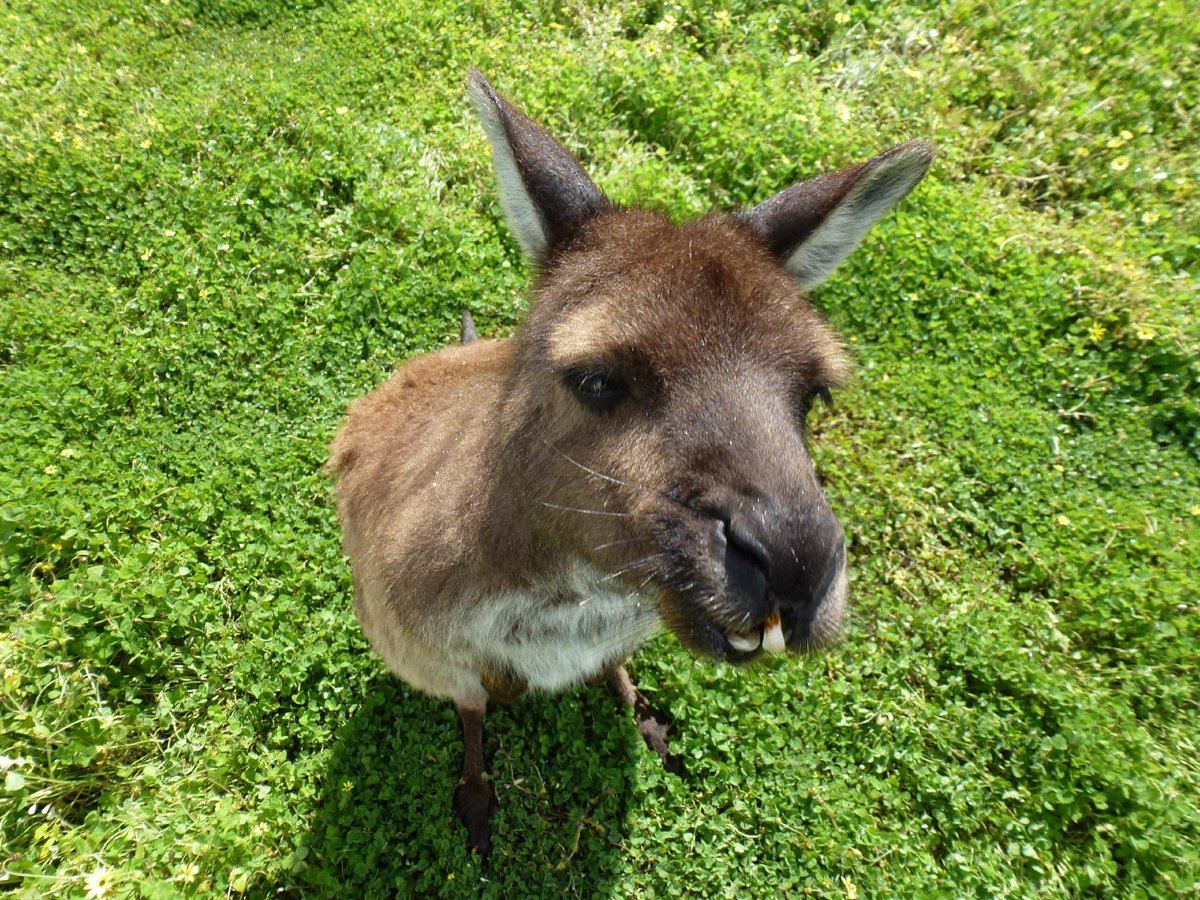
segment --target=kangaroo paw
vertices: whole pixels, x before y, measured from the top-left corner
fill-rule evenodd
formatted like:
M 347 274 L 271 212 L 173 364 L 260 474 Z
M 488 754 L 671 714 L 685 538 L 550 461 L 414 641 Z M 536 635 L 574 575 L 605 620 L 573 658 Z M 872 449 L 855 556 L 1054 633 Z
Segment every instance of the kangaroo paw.
M 456 815 L 467 829 L 469 848 L 483 857 L 487 856 L 491 848 L 490 817 L 498 810 L 498 800 L 494 788 L 480 776 L 463 779 L 454 791 L 453 806 Z
M 648 747 L 659 756 L 665 770 L 677 775 L 682 775 L 684 770 L 682 758 L 670 752 L 667 743 L 667 736 L 670 726 L 669 720 L 660 712 L 654 708 L 633 682 L 623 665 L 612 672 L 610 679 L 610 685 L 618 697 L 632 709 L 638 730 Z

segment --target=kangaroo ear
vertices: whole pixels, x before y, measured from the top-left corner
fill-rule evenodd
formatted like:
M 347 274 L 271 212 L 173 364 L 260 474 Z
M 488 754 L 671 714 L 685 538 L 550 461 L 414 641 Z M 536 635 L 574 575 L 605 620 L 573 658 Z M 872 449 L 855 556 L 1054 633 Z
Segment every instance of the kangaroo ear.
M 809 289 L 823 282 L 858 245 L 871 227 L 914 187 L 926 173 L 933 159 L 934 147 L 925 141 L 913 141 L 898 145 L 864 163 L 798 183 L 751 209 L 737 215 L 738 220 L 752 228 L 781 260 L 803 289 Z
M 555 250 L 566 247 L 588 219 L 610 208 L 611 203 L 588 177 L 577 160 L 547 132 L 523 114 L 497 93 L 477 69 L 470 68 L 467 81 L 467 90 L 479 114 L 493 153 L 501 201 L 508 221 L 524 251 L 536 262 Z

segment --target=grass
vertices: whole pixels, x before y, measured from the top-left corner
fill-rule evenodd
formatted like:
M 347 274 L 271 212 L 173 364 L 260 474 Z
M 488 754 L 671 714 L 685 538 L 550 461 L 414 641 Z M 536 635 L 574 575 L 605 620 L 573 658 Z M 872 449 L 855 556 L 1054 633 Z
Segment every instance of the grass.
M 1182 2 L 859 4 L 477 2 L 465 5 L 114 1 L 97 10 L 49 0 L 7 4 L 0 13 L 0 613 L 9 626 L 0 639 L 1 886 L 20 895 L 156 896 L 181 894 L 484 895 L 1079 895 L 1194 896 L 1200 889 L 1200 624 L 1200 328 L 1196 304 L 1200 238 L 1197 21 Z M 355 627 L 327 484 L 318 471 L 344 406 L 407 356 L 448 343 L 464 306 L 488 334 L 507 334 L 520 318 L 527 272 L 494 198 L 485 142 L 461 95 L 470 63 L 562 136 L 615 198 L 654 203 L 679 216 L 756 201 L 794 180 L 920 135 L 940 144 L 936 170 L 816 297 L 853 348 L 858 380 L 819 423 L 816 453 L 851 541 L 855 611 L 847 643 L 833 654 L 739 671 L 691 660 L 670 637 L 657 638 L 632 664 L 644 688 L 672 714 L 688 777 L 664 776 L 616 702 L 598 690 L 529 700 L 489 716 L 488 748 L 502 805 L 489 864 L 470 858 L 448 805 L 460 753 L 454 711 L 390 680 Z

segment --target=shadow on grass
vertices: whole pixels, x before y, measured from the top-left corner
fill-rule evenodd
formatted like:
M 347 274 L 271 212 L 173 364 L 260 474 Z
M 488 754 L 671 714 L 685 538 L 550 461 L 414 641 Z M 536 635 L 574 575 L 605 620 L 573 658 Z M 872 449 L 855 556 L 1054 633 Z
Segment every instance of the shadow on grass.
M 629 795 L 633 791 L 639 758 L 657 760 L 642 743 L 628 710 L 600 686 L 561 696 L 526 698 L 513 707 L 490 710 L 485 720 L 485 746 L 501 809 L 492 819 L 493 851 L 485 862 L 466 851 L 466 832 L 451 811 L 451 794 L 457 782 L 462 750 L 457 717 L 451 704 L 421 696 L 382 672 L 368 683 L 360 708 L 339 730 L 311 815 L 311 831 L 290 884 L 269 886 L 264 893 L 353 897 L 603 895 L 609 893 L 627 855 L 623 847 Z

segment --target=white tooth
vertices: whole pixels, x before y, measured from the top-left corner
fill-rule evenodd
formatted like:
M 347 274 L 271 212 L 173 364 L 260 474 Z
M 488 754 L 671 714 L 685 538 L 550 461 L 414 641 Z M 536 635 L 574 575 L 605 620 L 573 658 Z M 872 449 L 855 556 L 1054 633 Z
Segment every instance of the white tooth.
M 736 649 L 743 652 L 751 652 L 759 648 L 759 641 L 757 636 L 752 636 L 741 635 L 731 632 L 725 636 L 730 644 Z
M 776 654 L 783 652 L 786 648 L 786 644 L 779 619 L 775 618 L 773 622 L 768 622 L 765 627 L 762 644 L 763 648 L 767 653 Z

